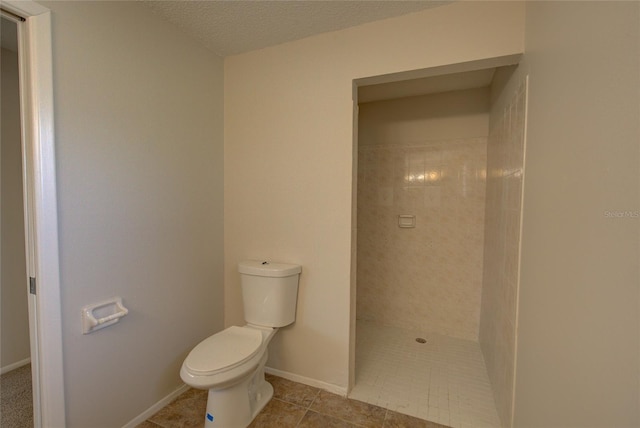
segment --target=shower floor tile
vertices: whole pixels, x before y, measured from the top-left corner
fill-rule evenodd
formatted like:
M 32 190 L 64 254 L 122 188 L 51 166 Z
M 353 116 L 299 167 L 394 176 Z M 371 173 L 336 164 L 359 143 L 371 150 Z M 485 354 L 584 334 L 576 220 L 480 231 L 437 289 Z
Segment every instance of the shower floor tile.
M 481 351 L 477 342 L 433 334 L 424 334 L 393 327 L 381 326 L 371 322 L 358 320 L 356 336 L 356 382 L 348 398 L 362 401 L 394 411 L 456 428 L 499 427 L 500 423 Z M 417 337 L 426 339 L 426 343 L 417 343 Z

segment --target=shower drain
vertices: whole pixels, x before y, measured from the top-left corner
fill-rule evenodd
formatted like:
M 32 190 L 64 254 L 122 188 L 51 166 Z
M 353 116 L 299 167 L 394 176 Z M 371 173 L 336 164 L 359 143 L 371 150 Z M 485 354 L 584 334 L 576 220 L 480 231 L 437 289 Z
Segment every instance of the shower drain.
M 419 338 L 414 339 L 416 340 L 416 342 L 423 344 L 427 342 L 427 340 L 423 338 L 417 337 Z

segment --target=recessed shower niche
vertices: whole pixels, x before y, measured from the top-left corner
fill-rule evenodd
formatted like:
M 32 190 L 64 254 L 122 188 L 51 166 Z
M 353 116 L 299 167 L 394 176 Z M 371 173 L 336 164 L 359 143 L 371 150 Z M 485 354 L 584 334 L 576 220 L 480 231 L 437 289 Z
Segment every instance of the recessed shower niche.
M 510 416 L 510 400 L 513 364 L 507 361 L 516 342 L 501 336 L 515 321 L 512 308 L 517 301 L 503 301 L 504 287 L 517 289 L 517 274 L 508 285 L 494 274 L 518 253 L 518 246 L 510 242 L 519 237 L 520 201 L 522 182 L 524 132 L 524 87 L 509 81 L 515 66 L 486 68 L 388 83 L 358 86 L 356 231 L 355 377 L 350 397 L 449 426 L 501 426 Z M 502 224 L 510 213 L 518 213 L 508 220 L 511 236 Z M 415 337 L 425 338 L 427 343 L 417 343 Z M 496 369 L 496 360 L 504 366 Z

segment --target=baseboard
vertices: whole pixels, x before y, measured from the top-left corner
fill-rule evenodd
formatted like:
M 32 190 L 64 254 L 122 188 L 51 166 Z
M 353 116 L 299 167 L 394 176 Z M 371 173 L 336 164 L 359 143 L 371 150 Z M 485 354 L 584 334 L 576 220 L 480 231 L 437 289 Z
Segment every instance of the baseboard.
M 31 362 L 31 358 L 27 358 L 25 359 L 24 359 L 0 368 L 0 374 L 4 374 L 11 371 L 28 364 Z
M 189 389 L 189 385 L 184 384 L 178 388 L 162 399 L 153 405 L 145 411 L 129 422 L 122 428 L 133 428 L 137 426 L 145 421 L 164 407 L 185 391 Z
M 324 382 L 309 378 L 295 374 L 275 369 L 267 367 L 265 367 L 265 372 L 269 374 L 284 378 L 285 379 L 300 383 L 311 386 L 345 397 L 347 396 L 347 387 L 342 387 Z

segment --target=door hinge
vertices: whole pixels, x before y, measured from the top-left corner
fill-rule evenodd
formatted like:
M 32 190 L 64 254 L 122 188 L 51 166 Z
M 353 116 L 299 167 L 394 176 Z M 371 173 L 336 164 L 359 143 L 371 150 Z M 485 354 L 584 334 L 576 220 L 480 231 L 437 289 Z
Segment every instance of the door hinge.
M 34 277 L 29 277 L 29 280 L 30 294 L 36 294 L 36 278 Z

